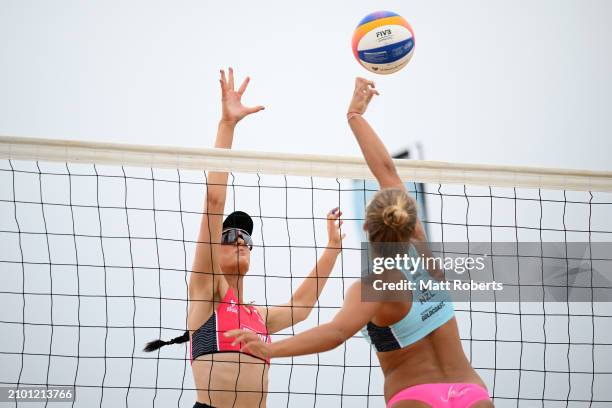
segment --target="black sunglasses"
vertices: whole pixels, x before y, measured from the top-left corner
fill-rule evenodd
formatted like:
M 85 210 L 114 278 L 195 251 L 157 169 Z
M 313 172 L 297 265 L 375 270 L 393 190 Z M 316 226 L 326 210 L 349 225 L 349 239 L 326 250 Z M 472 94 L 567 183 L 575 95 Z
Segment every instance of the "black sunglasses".
M 233 228 L 229 228 L 222 231 L 221 244 L 226 245 L 235 244 L 240 237 L 248 247 L 251 251 L 253 246 L 253 242 L 251 236 L 245 231 L 241 229 Z

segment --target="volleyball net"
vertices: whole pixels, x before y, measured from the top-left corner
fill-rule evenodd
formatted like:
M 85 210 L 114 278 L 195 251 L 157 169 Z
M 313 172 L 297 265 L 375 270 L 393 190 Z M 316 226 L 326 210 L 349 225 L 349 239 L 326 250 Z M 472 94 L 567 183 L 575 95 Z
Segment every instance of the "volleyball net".
M 363 160 L 355 158 L 275 154 L 208 149 L 182 149 L 1 137 L 0 142 L 0 372 L 0 387 L 74 386 L 76 399 L 66 406 L 192 406 L 196 394 L 186 346 L 171 346 L 150 354 L 141 351 L 147 340 L 176 337 L 186 330 L 188 284 L 207 184 L 207 170 L 230 171 L 225 213 L 243 209 L 255 222 L 250 270 L 245 279 L 245 299 L 263 307 L 284 304 L 315 264 L 327 242 L 326 213 L 337 205 L 342 209 L 346 239 L 328 283 L 307 320 L 272 336 L 272 342 L 330 320 L 342 305 L 345 289 L 360 277 L 363 212 L 372 191 L 371 175 Z M 474 301 L 471 294 L 454 305 L 462 342 L 468 358 L 486 383 L 497 407 L 608 407 L 612 405 L 612 304 L 607 300 L 611 292 L 612 251 L 605 253 L 612 240 L 612 173 L 395 160 L 401 179 L 425 186 L 410 188 L 413 195 L 426 195 L 426 224 L 432 243 L 463 243 L 470 253 L 472 244 L 529 243 L 530 253 L 502 254 L 517 266 L 500 278 L 518 295 L 499 301 Z M 358 334 L 333 351 L 315 355 L 272 360 L 267 401 L 268 407 L 383 407 L 383 377 L 374 351 Z M 553 242 L 561 249 L 551 255 L 541 249 Z M 577 257 L 566 249 L 577 242 L 583 250 Z M 565 296 L 553 296 L 560 287 Z M 530 297 L 534 290 L 543 295 Z

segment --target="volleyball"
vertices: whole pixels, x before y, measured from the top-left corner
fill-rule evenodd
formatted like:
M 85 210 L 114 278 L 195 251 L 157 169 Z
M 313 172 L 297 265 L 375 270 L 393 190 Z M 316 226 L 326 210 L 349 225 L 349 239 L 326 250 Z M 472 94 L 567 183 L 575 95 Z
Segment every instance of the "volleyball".
M 367 15 L 358 24 L 354 32 L 352 40 L 352 49 L 355 57 L 362 66 L 371 72 L 378 74 L 390 74 L 398 71 L 408 64 L 413 54 L 415 42 L 413 29 L 403 17 L 391 11 L 378 11 Z

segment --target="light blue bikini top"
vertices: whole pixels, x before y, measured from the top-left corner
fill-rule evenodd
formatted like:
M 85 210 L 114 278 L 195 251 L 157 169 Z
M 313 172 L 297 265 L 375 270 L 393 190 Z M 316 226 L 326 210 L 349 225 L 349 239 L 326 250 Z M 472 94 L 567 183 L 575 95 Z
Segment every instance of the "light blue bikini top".
M 401 320 L 387 327 L 378 326 L 371 322 L 361 329 L 361 333 L 368 342 L 374 345 L 378 352 L 392 351 L 405 347 L 418 341 L 450 320 L 454 315 L 454 310 L 451 298 L 448 292 L 444 290 L 421 290 L 419 281 L 435 280 L 420 264 L 416 271 L 412 275 L 409 271 L 401 270 L 408 280 L 415 282 L 415 288 L 412 292 L 413 300 L 410 310 Z M 409 246 L 409 256 L 415 258 L 419 256 L 413 244 Z

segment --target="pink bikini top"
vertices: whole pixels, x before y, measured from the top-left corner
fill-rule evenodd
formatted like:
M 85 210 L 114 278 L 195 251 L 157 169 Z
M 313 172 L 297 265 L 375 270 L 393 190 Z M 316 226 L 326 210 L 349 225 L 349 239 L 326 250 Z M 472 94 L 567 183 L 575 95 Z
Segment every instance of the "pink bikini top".
M 226 331 L 240 328 L 241 329 L 257 333 L 261 340 L 270 344 L 270 337 L 265 322 L 257 309 L 251 305 L 239 305 L 232 288 L 228 288 L 225 296 L 218 306 L 217 310 L 213 312 L 210 318 L 197 330 L 193 334 L 190 341 L 191 361 L 202 355 L 227 352 L 240 352 L 241 343 L 232 346 L 233 338 L 228 338 L 223 335 Z M 269 364 L 269 358 L 265 360 Z

